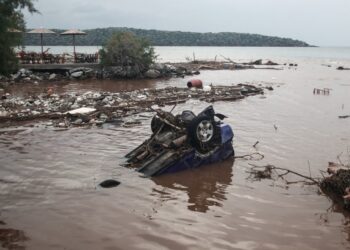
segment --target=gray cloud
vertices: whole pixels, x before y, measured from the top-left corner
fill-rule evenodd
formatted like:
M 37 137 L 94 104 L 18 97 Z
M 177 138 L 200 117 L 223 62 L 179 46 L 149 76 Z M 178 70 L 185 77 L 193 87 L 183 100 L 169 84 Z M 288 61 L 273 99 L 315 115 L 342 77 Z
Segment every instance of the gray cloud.
M 39 0 L 34 2 L 42 15 L 36 15 L 25 14 L 28 27 L 69 28 L 78 28 L 83 29 L 103 27 L 129 27 L 150 29 L 175 30 L 205 32 L 218 32 L 222 31 L 235 32 L 254 33 L 287 37 L 303 40 L 309 43 L 319 45 L 327 45 L 350 46 L 350 35 L 347 31 L 350 20 L 348 13 L 350 6 L 350 0 L 200 0 L 147 0 L 102 0 L 98 2 L 90 0 Z

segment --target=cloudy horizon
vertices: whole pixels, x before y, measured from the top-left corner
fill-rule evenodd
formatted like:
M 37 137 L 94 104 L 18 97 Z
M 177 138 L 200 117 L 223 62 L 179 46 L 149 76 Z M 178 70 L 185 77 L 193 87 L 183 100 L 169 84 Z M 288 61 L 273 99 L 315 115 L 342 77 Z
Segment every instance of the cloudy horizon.
M 28 28 L 35 28 L 40 27 L 66 29 L 72 28 L 87 29 L 113 27 L 122 27 L 176 31 L 205 32 L 228 32 L 251 33 L 272 36 L 285 37 L 304 41 L 310 44 L 320 46 L 350 46 L 350 35 L 347 31 L 347 25 L 350 21 L 348 13 L 350 6 L 350 0 L 265 0 L 199 0 L 186 1 L 182 0 L 174 1 L 150 0 L 146 2 L 139 0 L 104 0 L 98 3 L 91 0 L 80 1 L 76 0 L 62 0 L 58 2 L 51 0 L 38 0 L 33 2 L 41 14 L 31 15 L 25 11 L 25 18 Z

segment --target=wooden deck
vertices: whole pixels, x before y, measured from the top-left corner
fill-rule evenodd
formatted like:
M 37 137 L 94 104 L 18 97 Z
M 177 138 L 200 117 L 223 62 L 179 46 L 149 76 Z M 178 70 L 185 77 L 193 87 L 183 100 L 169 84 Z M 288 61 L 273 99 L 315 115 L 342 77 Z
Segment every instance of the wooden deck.
M 19 68 L 23 68 L 28 69 L 34 71 L 56 71 L 54 70 L 63 71 L 70 70 L 75 68 L 84 67 L 95 69 L 101 68 L 99 67 L 101 66 L 97 63 L 76 63 L 72 64 L 21 64 L 20 63 Z

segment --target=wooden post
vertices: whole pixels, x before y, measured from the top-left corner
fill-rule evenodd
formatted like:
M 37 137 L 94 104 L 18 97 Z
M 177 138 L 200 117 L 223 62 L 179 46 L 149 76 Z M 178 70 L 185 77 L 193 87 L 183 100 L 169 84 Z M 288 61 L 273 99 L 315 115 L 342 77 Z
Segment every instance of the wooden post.
M 40 33 L 41 41 L 41 58 L 43 64 L 43 33 Z
M 76 63 L 76 56 L 75 43 L 75 34 L 73 34 L 73 40 L 74 54 L 74 63 Z

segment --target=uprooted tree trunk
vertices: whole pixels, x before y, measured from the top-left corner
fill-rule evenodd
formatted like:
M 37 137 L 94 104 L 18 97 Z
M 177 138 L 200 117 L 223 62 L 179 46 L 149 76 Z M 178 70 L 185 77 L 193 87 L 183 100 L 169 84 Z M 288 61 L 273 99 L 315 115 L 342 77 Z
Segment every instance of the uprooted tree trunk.
M 330 176 L 319 178 L 315 178 L 310 176 L 304 175 L 294 171 L 284 168 L 274 166 L 269 164 L 264 166 L 260 166 L 253 164 L 248 164 L 253 167 L 247 172 L 250 174 L 248 178 L 249 179 L 257 180 L 266 179 L 276 180 L 281 179 L 288 185 L 290 184 L 301 183 L 308 185 L 318 185 L 322 192 L 326 195 L 332 199 L 335 203 L 339 203 L 343 205 L 345 209 L 350 210 L 350 165 L 339 164 L 331 162 L 330 161 L 327 171 Z M 298 181 L 288 181 L 285 177 L 290 174 L 302 178 Z
M 348 165 L 334 163 L 330 162 L 328 169 L 328 173 L 332 175 L 324 178 L 320 184 L 321 190 L 333 200 L 337 202 L 343 203 L 346 209 L 350 209 L 350 166 Z
M 249 163 L 252 167 L 250 171 L 247 172 L 251 174 L 248 178 L 256 180 L 267 179 L 271 179 L 276 180 L 281 179 L 288 185 L 302 182 L 302 183 L 310 185 L 319 185 L 320 182 L 319 178 L 314 178 L 310 176 L 307 176 L 286 168 L 277 167 L 269 164 L 264 166 L 260 166 L 253 164 Z M 285 176 L 291 174 L 299 177 L 303 179 L 300 181 L 292 181 L 294 182 L 288 181 L 285 177 Z

